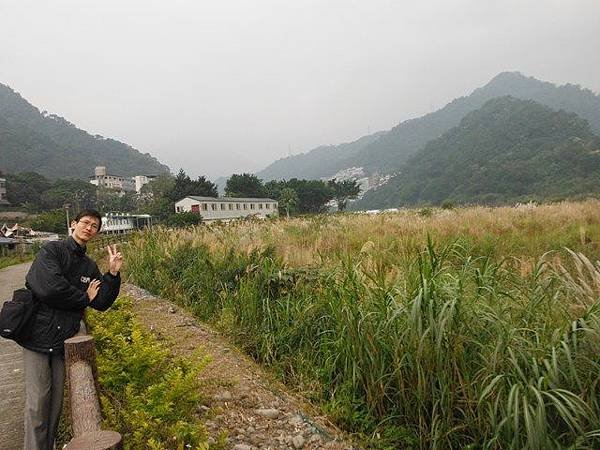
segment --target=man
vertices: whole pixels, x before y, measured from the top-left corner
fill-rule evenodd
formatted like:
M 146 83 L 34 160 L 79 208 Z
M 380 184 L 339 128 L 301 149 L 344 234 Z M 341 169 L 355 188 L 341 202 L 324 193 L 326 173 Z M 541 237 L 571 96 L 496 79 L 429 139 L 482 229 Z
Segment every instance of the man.
M 120 270 L 123 259 L 116 246 L 108 247 L 109 259 L 109 271 L 102 276 L 95 262 L 86 255 L 86 245 L 101 229 L 101 216 L 96 210 L 84 210 L 77 215 L 71 224 L 72 236 L 62 241 L 49 242 L 41 248 L 26 277 L 26 286 L 32 293 L 39 306 L 36 314 L 31 320 L 29 330 L 18 342 L 24 349 L 25 388 L 26 392 L 25 411 L 25 450 L 52 450 L 62 407 L 65 372 L 64 359 L 64 341 L 79 332 L 86 306 L 105 312 L 114 302 L 120 289 Z

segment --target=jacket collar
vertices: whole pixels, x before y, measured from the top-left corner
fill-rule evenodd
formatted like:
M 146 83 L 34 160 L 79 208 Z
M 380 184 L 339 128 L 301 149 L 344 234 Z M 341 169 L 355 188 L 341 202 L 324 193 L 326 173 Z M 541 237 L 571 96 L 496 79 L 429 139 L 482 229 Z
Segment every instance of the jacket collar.
M 66 238 L 66 243 L 69 249 L 73 251 L 75 253 L 79 255 L 85 255 L 87 250 L 86 246 L 81 246 L 70 236 Z

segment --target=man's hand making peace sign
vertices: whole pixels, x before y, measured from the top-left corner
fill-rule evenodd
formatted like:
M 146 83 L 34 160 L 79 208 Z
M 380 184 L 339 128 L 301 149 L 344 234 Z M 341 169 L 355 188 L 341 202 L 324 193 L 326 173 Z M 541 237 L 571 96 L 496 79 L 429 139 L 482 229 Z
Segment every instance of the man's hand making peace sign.
M 109 270 L 112 275 L 116 276 L 120 269 L 122 265 L 123 259 L 122 253 L 117 250 L 116 244 L 112 245 L 108 245 L 107 248 L 109 256 Z

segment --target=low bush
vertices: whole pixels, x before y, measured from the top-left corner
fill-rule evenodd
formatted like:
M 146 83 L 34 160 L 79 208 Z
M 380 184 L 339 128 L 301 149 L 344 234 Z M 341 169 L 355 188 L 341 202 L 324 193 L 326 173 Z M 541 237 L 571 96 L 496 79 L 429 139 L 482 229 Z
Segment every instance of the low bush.
M 103 313 L 91 312 L 87 319 L 96 342 L 101 406 L 105 418 L 103 428 L 117 431 L 123 435 L 124 449 L 182 449 L 186 448 L 209 449 L 207 432 L 198 415 L 199 407 L 202 401 L 198 376 L 205 366 L 207 360 L 198 356 L 193 359 L 175 358 L 164 345 L 155 340 L 151 334 L 144 331 L 131 312 L 131 299 L 121 296 L 109 311 Z

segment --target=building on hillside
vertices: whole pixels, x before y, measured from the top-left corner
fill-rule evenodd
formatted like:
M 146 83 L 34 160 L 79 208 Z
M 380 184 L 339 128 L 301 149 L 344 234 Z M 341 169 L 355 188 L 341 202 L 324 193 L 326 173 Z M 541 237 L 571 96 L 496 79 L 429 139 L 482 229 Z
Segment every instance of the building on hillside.
M 119 233 L 146 228 L 152 225 L 152 217 L 147 214 L 112 213 L 108 213 L 102 217 L 101 233 Z
M 278 215 L 278 202 L 274 200 L 266 198 L 243 198 L 223 197 L 219 198 L 213 197 L 188 196 L 180 200 L 175 203 L 175 213 L 192 212 L 200 214 L 203 220 L 207 222 L 218 220 L 226 222 L 235 219 L 253 216 L 264 218 Z
M 107 170 L 105 166 L 96 166 L 94 175 L 90 177 L 90 183 L 99 186 L 123 192 L 127 191 L 129 192 L 134 191 L 139 194 L 143 186 L 157 177 L 157 175 L 137 175 L 133 177 L 125 177 L 107 174 Z
M 147 184 L 151 181 L 155 179 L 158 175 L 137 175 L 133 177 L 135 191 L 139 194 L 140 193 L 143 186 Z
M 90 183 L 97 186 L 124 192 L 127 191 L 135 191 L 135 186 L 132 178 L 108 174 L 105 166 L 97 166 L 95 169 L 95 175 L 90 177 Z
M 9 203 L 7 197 L 6 183 L 6 179 L 4 177 L 0 176 L 0 205 L 8 205 Z

